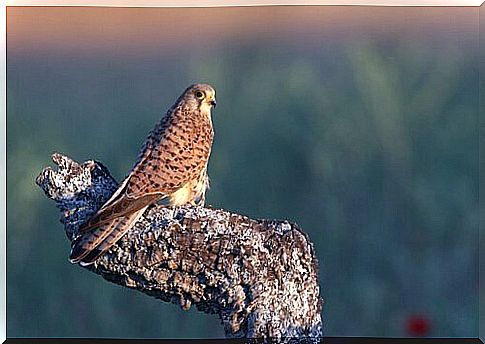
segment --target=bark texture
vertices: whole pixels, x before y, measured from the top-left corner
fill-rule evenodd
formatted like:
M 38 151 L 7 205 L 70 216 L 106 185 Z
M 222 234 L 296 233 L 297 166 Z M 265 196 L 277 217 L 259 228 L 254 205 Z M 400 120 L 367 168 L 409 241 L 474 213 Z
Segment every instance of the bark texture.
M 180 305 L 184 309 L 189 309 L 193 304 L 200 311 L 219 315 L 227 337 L 263 338 L 306 338 L 313 341 L 322 336 L 321 305 L 317 261 L 313 246 L 304 232 L 295 224 L 284 221 L 254 220 L 247 217 L 222 210 L 194 206 L 172 207 L 154 205 L 147 210 L 141 220 L 115 245 L 94 264 L 86 268 L 114 283 L 141 291 L 153 297 Z M 35 180 L 48 197 L 54 200 L 62 212 L 61 220 L 70 241 L 76 236 L 78 227 L 92 215 L 110 196 L 116 189 L 117 183 L 101 163 L 91 160 L 80 165 L 64 155 L 54 153 L 52 159 L 59 166 L 56 170 L 46 167 Z

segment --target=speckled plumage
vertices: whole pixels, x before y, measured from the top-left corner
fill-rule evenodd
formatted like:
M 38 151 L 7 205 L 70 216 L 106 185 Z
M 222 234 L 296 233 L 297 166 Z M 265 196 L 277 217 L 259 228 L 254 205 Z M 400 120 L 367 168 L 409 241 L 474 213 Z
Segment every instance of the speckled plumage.
M 205 193 L 208 186 L 207 166 L 213 140 L 213 130 L 211 118 L 211 109 L 215 104 L 215 91 L 211 86 L 204 84 L 196 84 L 188 87 L 162 119 L 149 134 L 133 168 L 114 194 L 89 221 L 82 225 L 80 229 L 81 235 L 73 241 L 70 259 L 73 263 L 81 262 L 85 264 L 91 263 L 108 249 L 136 223 L 148 206 L 162 199 L 168 199 L 170 205 L 181 205 L 186 204 L 203 205 L 205 201 Z

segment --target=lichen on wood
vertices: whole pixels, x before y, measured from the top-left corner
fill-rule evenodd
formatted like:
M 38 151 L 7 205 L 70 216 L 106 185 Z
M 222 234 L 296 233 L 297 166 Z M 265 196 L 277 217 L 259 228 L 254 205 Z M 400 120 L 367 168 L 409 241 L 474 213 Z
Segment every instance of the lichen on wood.
M 320 297 L 317 261 L 313 246 L 308 237 L 296 224 L 285 221 L 255 220 L 223 210 L 193 206 L 171 207 L 152 205 L 132 229 L 92 265 L 84 267 L 111 282 L 140 291 L 156 298 L 179 305 L 184 309 L 188 309 L 193 305 L 200 311 L 219 315 L 227 337 L 298 339 L 306 338 L 316 340 L 323 335 L 321 315 L 322 301 Z M 59 166 L 56 170 L 46 167 L 35 180 L 48 197 L 54 200 L 62 212 L 61 221 L 70 240 L 76 237 L 79 226 L 91 216 L 116 190 L 117 183 L 105 166 L 95 160 L 79 164 L 62 154 L 54 153 L 52 159 Z

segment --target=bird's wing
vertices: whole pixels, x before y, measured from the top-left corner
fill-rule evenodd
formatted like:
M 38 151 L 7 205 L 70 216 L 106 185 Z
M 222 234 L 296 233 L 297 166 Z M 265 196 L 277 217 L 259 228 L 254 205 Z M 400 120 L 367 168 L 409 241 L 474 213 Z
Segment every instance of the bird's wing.
M 112 220 L 131 213 L 143 208 L 155 202 L 163 197 L 163 194 L 159 193 L 152 193 L 136 198 L 132 198 L 123 194 L 120 198 L 109 205 L 100 209 L 96 214 L 80 227 L 79 231 L 80 233 L 85 232 L 91 229 L 107 223 Z
M 84 265 L 88 265 L 92 263 L 103 253 L 107 250 L 122 236 L 136 223 L 143 214 L 147 207 L 147 206 L 125 216 L 119 217 L 100 226 L 93 231 L 84 234 L 74 240 L 72 244 L 71 253 L 69 259 L 72 263 L 76 263 L 80 262 Z
M 190 175 L 196 170 L 195 156 L 192 151 L 193 141 L 181 139 L 190 126 L 183 120 L 188 116 L 172 116 L 168 114 L 156 125 L 147 138 L 136 163 L 127 177 L 113 195 L 98 211 L 93 217 L 80 227 L 79 232 L 84 232 L 101 225 L 121 216 L 127 215 L 171 194 L 180 188 L 195 176 Z M 184 162 L 182 167 L 180 161 Z M 186 171 L 185 167 L 189 167 Z
M 144 145 L 141 152 L 138 157 L 137 161 L 129 174 L 110 198 L 92 217 L 79 228 L 80 233 L 85 232 L 93 228 L 107 223 L 116 218 L 138 210 L 151 203 L 163 197 L 163 194 L 159 193 L 144 194 L 127 192 L 131 178 L 139 172 L 138 166 L 146 161 L 153 149 L 153 132 L 151 132 Z

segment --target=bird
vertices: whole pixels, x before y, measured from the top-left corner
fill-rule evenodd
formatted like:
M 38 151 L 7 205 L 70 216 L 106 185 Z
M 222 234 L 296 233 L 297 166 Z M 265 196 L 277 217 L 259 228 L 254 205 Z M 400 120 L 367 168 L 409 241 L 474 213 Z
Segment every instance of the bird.
M 211 110 L 216 107 L 215 89 L 207 84 L 194 84 L 187 87 L 162 118 L 149 133 L 130 172 L 113 194 L 92 217 L 80 226 L 78 236 L 72 241 L 69 259 L 71 263 L 79 263 L 84 266 L 92 264 L 124 235 L 141 217 L 147 208 L 152 204 L 164 201 L 171 206 L 191 205 L 205 206 L 205 193 L 209 186 L 207 168 L 214 136 Z

